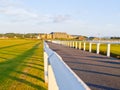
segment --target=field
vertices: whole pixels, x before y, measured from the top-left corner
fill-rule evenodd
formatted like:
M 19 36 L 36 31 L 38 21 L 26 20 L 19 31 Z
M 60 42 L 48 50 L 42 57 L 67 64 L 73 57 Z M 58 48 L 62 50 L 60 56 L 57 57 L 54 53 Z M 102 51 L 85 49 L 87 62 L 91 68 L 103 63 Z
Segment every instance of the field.
M 120 44 L 111 44 L 111 53 L 110 51 L 111 56 L 116 58 L 120 58 Z M 100 44 L 100 54 L 105 55 L 107 54 L 107 44 Z M 92 52 L 95 53 L 96 53 L 97 45 L 96 44 L 92 44 Z M 89 51 L 89 43 L 86 43 L 86 50 Z M 83 42 L 82 44 L 82 50 L 83 48 Z
M 44 82 L 44 72 L 43 55 L 43 45 L 42 41 L 34 40 L 19 40 L 15 39 L 17 40 L 0 40 L 0 90 L 47 90 L 47 86 Z

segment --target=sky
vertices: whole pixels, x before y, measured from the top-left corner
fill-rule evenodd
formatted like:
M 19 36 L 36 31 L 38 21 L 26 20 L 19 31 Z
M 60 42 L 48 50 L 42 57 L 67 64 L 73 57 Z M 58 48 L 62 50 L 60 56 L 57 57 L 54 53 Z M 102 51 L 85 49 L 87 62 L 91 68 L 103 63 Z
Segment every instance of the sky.
M 0 33 L 41 33 L 60 32 L 66 32 L 69 34 L 76 35 L 95 36 L 99 37 L 110 36 L 120 36 L 120 0 L 0 0 Z

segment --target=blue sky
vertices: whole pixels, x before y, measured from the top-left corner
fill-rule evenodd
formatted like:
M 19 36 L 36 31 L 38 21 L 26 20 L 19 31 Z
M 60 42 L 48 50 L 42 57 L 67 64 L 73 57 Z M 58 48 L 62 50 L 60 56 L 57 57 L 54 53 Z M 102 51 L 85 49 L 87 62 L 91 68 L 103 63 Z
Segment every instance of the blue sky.
M 66 32 L 70 34 L 74 34 L 90 36 L 100 36 L 98 37 L 107 36 L 120 36 L 120 0 L 0 0 L 0 33 L 14 32 L 17 33 L 41 33 L 60 32 Z

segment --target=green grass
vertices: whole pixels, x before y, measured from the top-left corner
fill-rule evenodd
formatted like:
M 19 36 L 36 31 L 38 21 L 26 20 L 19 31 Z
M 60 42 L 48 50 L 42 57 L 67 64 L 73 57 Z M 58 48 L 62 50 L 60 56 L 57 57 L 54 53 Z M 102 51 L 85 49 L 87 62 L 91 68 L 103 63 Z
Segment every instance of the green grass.
M 0 40 L 0 90 L 47 90 L 47 86 L 44 82 L 44 75 L 43 52 L 43 46 L 42 41 L 34 40 Z

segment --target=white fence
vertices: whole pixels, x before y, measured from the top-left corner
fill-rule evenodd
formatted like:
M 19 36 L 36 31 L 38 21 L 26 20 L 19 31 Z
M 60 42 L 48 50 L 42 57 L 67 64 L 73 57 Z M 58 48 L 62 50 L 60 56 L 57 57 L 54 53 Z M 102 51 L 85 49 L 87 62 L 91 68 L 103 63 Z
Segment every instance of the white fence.
M 85 52 L 86 48 L 86 43 L 89 42 L 89 52 L 93 51 L 92 50 L 92 44 L 97 44 L 96 53 L 99 54 L 100 50 L 100 44 L 107 44 L 107 48 L 106 53 L 107 51 L 107 56 L 110 57 L 110 50 L 111 44 L 120 44 L 120 41 L 112 41 L 114 42 L 110 41 L 63 41 L 55 40 L 57 41 L 53 41 L 51 42 L 55 43 L 67 46 L 81 49 L 82 45 L 81 47 L 82 44 L 80 43 L 83 43 L 83 49 Z
M 44 43 L 44 68 L 45 74 L 44 72 L 45 78 L 45 82 L 48 83 L 48 90 L 90 90 L 90 89 L 75 73 L 67 66 L 69 65 L 66 65 L 60 56 L 55 52 L 51 50 L 47 44 L 48 43 Z

